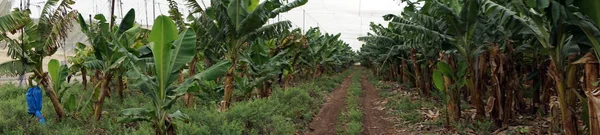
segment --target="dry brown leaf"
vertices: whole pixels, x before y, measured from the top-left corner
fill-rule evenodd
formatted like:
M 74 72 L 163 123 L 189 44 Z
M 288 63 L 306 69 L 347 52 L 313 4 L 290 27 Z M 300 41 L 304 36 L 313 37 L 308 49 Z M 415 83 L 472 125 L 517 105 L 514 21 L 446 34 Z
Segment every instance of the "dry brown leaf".
M 487 104 L 485 108 L 486 112 L 488 115 L 489 116 L 491 116 L 491 113 L 494 108 L 496 98 L 492 97 L 491 97 L 487 100 Z

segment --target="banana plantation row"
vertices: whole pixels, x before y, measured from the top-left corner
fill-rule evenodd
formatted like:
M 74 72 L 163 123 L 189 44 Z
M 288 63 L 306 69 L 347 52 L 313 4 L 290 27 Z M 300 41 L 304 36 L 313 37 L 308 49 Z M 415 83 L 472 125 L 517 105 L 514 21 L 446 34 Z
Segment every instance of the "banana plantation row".
M 403 1 L 408 5 L 400 15 L 390 14 L 382 17 L 390 23 L 386 26 L 371 23 L 371 33 L 358 39 L 365 42 L 359 53 L 360 62 L 388 80 L 406 82 L 419 89 L 424 97 L 435 96 L 446 103 L 448 123 L 457 123 L 461 118 L 461 99 L 471 104 L 476 110 L 475 120 L 490 119 L 497 127 L 510 126 L 518 116 L 528 114 L 532 115 L 539 114 L 549 117 L 560 114 L 560 118 L 552 118 L 551 130 L 561 130 L 567 135 L 584 134 L 600 134 L 600 97 L 598 93 L 598 56 L 600 56 L 600 2 L 596 0 L 491 0 L 418 0 L 416 1 Z
M 246 100 L 256 97 L 269 97 L 274 86 L 288 87 L 291 81 L 319 76 L 324 73 L 345 70 L 354 63 L 355 54 L 348 45 L 339 39 L 340 35 L 324 34 L 317 28 L 311 28 L 304 33 L 299 29 L 291 29 L 291 21 L 283 21 L 267 24 L 267 20 L 305 4 L 308 0 L 298 0 L 284 4 L 276 0 L 268 0 L 260 3 L 256 0 L 212 0 L 208 7 L 203 6 L 194 0 L 188 0 L 186 4 L 192 12 L 184 19 L 175 1 L 169 0 L 169 16 L 162 15 L 156 18 L 151 30 L 145 29 L 135 22 L 135 10 L 129 10 L 120 23 L 115 23 L 113 18 L 100 14 L 93 16 L 83 16 L 70 7 L 76 2 L 72 0 L 47 0 L 37 21 L 32 21 L 29 10 L 16 9 L 9 14 L 0 17 L 0 40 L 8 44 L 9 55 L 14 61 L 1 64 L 3 74 L 21 75 L 33 73 L 29 78 L 29 86 L 40 85 L 51 100 L 58 120 L 68 117 L 78 118 L 77 111 L 86 111 L 75 106 L 73 96 L 64 95 L 65 91 L 75 91 L 67 81 L 72 77 L 81 76 L 84 89 L 79 92 L 93 94 L 89 104 L 93 104 L 93 119 L 100 120 L 103 114 L 103 105 L 106 99 L 116 93 L 122 99 L 127 97 L 123 92 L 129 90 L 140 90 L 153 101 L 151 108 L 134 108 L 126 109 L 121 112 L 120 122 L 151 121 L 157 134 L 164 134 L 173 130 L 172 120 L 187 118 L 182 112 L 168 112 L 179 97 L 183 97 L 185 104 L 189 107 L 195 103 L 193 98 L 202 93 L 222 93 L 217 99 L 221 99 L 219 110 L 226 111 L 233 101 Z M 48 66 L 48 71 L 44 71 L 43 59 L 52 55 L 63 45 L 67 34 L 73 26 L 73 22 L 77 22 L 88 39 L 87 43 L 77 43 L 76 55 L 69 58 L 70 66 L 58 64 L 58 60 L 51 60 Z M 16 39 L 9 38 L 5 33 L 18 33 L 23 33 Z M 233 90 L 245 93 L 241 96 L 233 96 Z

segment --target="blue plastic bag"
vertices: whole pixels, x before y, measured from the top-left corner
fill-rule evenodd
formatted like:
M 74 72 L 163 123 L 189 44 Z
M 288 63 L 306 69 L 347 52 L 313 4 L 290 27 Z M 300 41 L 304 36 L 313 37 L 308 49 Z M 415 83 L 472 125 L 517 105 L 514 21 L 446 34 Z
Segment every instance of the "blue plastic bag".
M 45 119 L 42 114 L 41 112 L 42 106 L 42 91 L 38 86 L 34 86 L 34 87 L 29 88 L 26 94 L 26 99 L 28 107 L 28 114 L 30 114 L 35 115 L 38 120 L 38 122 L 43 124 L 44 126 L 45 124 Z

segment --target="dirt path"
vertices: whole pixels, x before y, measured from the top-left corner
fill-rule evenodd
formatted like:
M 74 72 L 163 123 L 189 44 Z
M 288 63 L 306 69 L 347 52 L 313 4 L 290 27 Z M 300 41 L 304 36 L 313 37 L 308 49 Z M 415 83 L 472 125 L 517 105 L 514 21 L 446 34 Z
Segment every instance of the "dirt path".
M 362 120 L 363 130 L 362 135 L 375 135 L 402 134 L 397 132 L 394 128 L 393 124 L 385 119 L 387 113 L 381 108 L 382 104 L 380 104 L 381 99 L 376 89 L 367 79 L 366 73 L 361 76 L 362 95 L 361 98 L 361 109 L 363 113 Z
M 345 108 L 345 101 L 347 94 L 347 90 L 350 85 L 352 81 L 352 74 L 346 77 L 339 87 L 335 89 L 331 95 L 330 95 L 313 120 L 310 124 L 310 131 L 306 135 L 332 135 L 336 134 L 336 124 L 338 121 L 338 117 L 343 109 Z

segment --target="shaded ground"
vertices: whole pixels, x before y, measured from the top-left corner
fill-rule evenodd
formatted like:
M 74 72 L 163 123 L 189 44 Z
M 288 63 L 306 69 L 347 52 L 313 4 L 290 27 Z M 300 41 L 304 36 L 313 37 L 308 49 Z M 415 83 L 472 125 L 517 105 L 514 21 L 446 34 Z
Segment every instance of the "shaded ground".
M 383 100 L 381 104 L 387 104 L 385 110 L 390 115 L 394 117 L 387 120 L 392 122 L 396 127 L 398 134 L 407 135 L 419 134 L 454 135 L 479 135 L 483 134 L 500 135 L 527 134 L 525 135 L 538 135 L 549 134 L 548 129 L 551 125 L 548 116 L 542 116 L 528 114 L 518 114 L 517 119 L 505 127 L 497 128 L 493 127 L 493 123 L 488 120 L 478 122 L 474 120 L 475 110 L 463 101 L 464 108 L 461 112 L 461 121 L 448 126 L 445 125 L 445 117 L 443 104 L 439 99 L 427 98 L 420 96 L 418 89 L 406 87 L 395 82 L 372 80 L 371 83 L 375 84 Z
M 363 92 L 361 96 L 361 109 L 363 113 L 362 122 L 363 126 L 363 130 L 362 134 L 367 135 L 380 135 L 385 134 L 383 135 L 394 134 L 408 134 L 406 133 L 400 133 L 395 130 L 394 126 L 391 122 L 386 119 L 387 116 L 385 110 L 384 104 L 382 104 L 379 94 L 374 86 L 367 79 L 367 74 L 363 74 L 360 81 Z
M 345 99 L 347 95 L 347 91 L 349 86 L 352 81 L 352 74 L 346 77 L 339 87 L 335 89 L 321 108 L 318 113 L 313 119 L 309 126 L 310 130 L 306 135 L 331 135 L 336 134 L 336 124 L 338 121 L 338 117 L 342 111 L 345 107 Z

